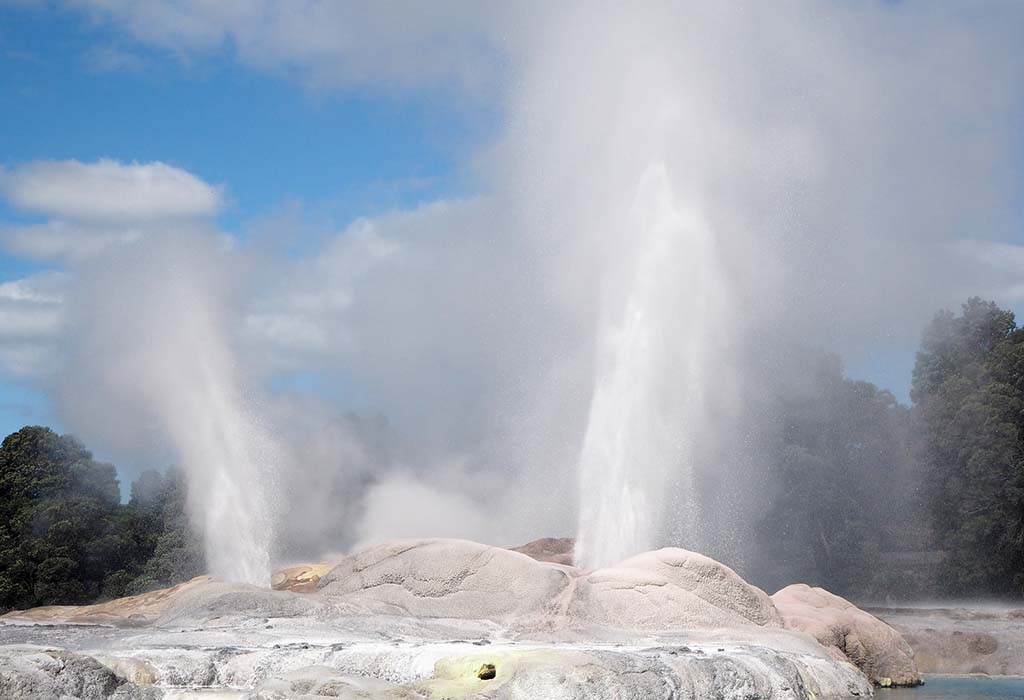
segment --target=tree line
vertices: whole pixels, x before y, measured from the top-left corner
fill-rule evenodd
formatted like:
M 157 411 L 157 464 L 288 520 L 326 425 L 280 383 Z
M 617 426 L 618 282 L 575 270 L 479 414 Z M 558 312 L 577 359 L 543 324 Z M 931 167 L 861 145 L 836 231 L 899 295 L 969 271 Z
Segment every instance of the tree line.
M 180 471 L 172 468 L 163 473 L 146 471 L 132 484 L 130 499 L 123 504 L 114 466 L 94 460 L 92 454 L 74 437 L 58 434 L 46 427 L 28 426 L 6 437 L 0 447 L 0 611 L 52 604 L 83 604 L 169 586 L 203 573 L 205 566 L 201 542 L 190 526 L 185 511 L 185 481 Z
M 759 526 L 759 545 L 764 554 L 755 568 L 769 588 L 799 579 L 859 599 L 984 596 L 1024 597 L 1024 328 L 1017 327 L 1013 313 L 976 297 L 964 302 L 960 313 L 940 312 L 925 329 L 913 369 L 910 407 L 899 404 L 891 393 L 869 383 L 845 378 L 837 358 L 824 356 L 806 369 L 813 390 L 780 397 L 775 406 L 781 427 L 771 450 L 778 491 Z

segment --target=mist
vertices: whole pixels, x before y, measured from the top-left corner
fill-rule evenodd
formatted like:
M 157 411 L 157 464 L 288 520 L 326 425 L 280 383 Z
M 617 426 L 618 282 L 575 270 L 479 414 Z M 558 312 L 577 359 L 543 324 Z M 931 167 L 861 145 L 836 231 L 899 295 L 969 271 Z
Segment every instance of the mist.
M 345 18 L 368 38 L 409 34 L 410 50 L 391 40 L 381 62 L 375 41 L 346 42 L 299 18 L 281 34 L 253 34 L 258 12 L 219 16 L 211 35 L 234 37 L 240 61 L 261 70 L 293 70 L 311 90 L 363 90 L 376 81 L 389 100 L 434 91 L 460 109 L 482 104 L 501 115 L 493 132 L 463 164 L 474 193 L 345 222 L 311 253 L 284 255 L 294 222 L 268 221 L 250 235 L 230 235 L 215 228 L 216 187 L 200 188 L 201 204 L 171 218 L 160 206 L 117 216 L 8 195 L 14 204 L 51 218 L 49 255 L 66 263 L 56 369 L 40 373 L 69 429 L 128 463 L 178 462 L 189 475 L 190 504 L 214 574 L 259 583 L 276 563 L 312 558 L 395 537 L 461 537 L 510 547 L 543 536 L 577 536 L 581 563 L 606 566 L 644 549 L 674 544 L 709 552 L 741 570 L 755 566 L 758 522 L 774 497 L 772 463 L 765 448 L 782 430 L 768 395 L 799 394 L 808 367 L 794 358 L 811 347 L 857 358 L 881 348 L 912 348 L 931 315 L 977 292 L 1011 305 L 1019 300 L 1020 248 L 1009 241 L 1019 220 L 1024 73 L 1019 43 L 1024 9 L 1013 3 L 789 3 L 514 6 L 490 15 L 443 3 L 429 23 L 389 23 L 373 9 Z M 164 28 L 115 3 L 99 12 L 139 40 L 201 54 L 212 39 Z M 317 37 L 322 51 L 300 51 L 306 33 Z M 58 244 L 65 234 L 81 243 L 73 256 Z M 15 170 L 4 181 L 31 187 L 31 179 Z M 451 39 L 451 49 L 435 56 L 426 49 Z

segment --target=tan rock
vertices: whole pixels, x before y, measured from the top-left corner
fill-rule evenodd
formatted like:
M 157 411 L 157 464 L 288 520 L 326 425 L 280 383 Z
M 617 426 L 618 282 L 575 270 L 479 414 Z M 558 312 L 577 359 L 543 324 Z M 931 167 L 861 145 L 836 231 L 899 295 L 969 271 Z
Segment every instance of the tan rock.
M 186 592 L 210 583 L 212 579 L 208 576 L 200 576 L 172 587 L 91 605 L 79 606 L 46 606 L 23 610 L 10 611 L 2 618 L 44 623 L 51 622 L 63 622 L 77 624 L 104 624 L 125 627 L 148 625 L 154 622 L 175 599 Z
M 285 590 L 298 593 L 310 593 L 316 591 L 320 580 L 324 576 L 335 567 L 337 563 L 320 562 L 318 563 L 302 564 L 281 570 L 273 575 L 271 581 L 271 587 L 275 590 Z
M 96 660 L 119 676 L 136 685 L 155 685 L 159 679 L 159 674 L 156 668 L 145 660 L 128 657 L 119 657 L 99 655 L 94 655 Z
M 923 680 L 916 666 L 913 651 L 901 634 L 881 620 L 858 608 L 848 601 L 823 589 L 802 584 L 794 584 L 782 589 L 771 597 L 787 628 L 808 633 L 838 658 L 848 660 L 864 672 L 872 682 L 881 685 L 907 686 L 920 685 Z

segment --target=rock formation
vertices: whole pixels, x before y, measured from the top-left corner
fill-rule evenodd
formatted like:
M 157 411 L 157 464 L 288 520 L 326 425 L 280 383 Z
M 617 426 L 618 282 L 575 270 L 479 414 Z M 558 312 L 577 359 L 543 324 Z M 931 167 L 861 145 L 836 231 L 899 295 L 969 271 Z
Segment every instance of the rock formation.
M 508 622 L 542 616 L 570 583 L 572 573 L 555 565 L 539 562 L 517 552 L 461 540 L 410 540 L 390 543 L 370 548 L 347 558 L 321 580 L 319 592 L 383 614 L 396 614 L 416 618 L 451 618 Z
M 839 658 L 847 659 L 864 672 L 872 682 L 885 686 L 912 686 L 921 684 L 923 680 L 917 669 L 911 647 L 896 630 L 872 615 L 858 608 L 848 601 L 821 588 L 813 588 L 805 584 L 794 584 L 780 590 L 771 598 L 782 617 L 786 627 L 808 633 Z
M 185 592 L 202 586 L 213 580 L 208 576 L 200 576 L 172 587 L 92 605 L 76 606 L 44 606 L 22 611 L 11 611 L 4 618 L 42 623 L 59 622 L 74 624 L 111 625 L 123 627 L 148 625 L 156 621 L 172 601 Z
M 572 606 L 573 613 L 580 618 L 600 624 L 634 630 L 667 630 L 698 627 L 781 626 L 782 621 L 768 596 L 761 590 L 748 584 L 730 568 L 703 555 L 676 548 L 666 548 L 632 557 L 611 568 L 597 570 L 580 578 Z
M 135 685 L 91 657 L 58 650 L 23 648 L 8 649 L 0 647 L 0 698 L 7 700 L 109 700 L 158 700 L 164 693 L 156 687 Z
M 720 563 L 686 550 L 666 549 L 635 556 L 617 566 L 588 573 L 564 564 L 540 561 L 521 553 L 459 540 L 408 540 L 379 545 L 347 557 L 326 573 L 321 565 L 292 568 L 275 577 L 274 590 L 201 578 L 167 591 L 96 606 L 20 612 L 5 616 L 0 624 L 0 696 L 14 700 L 42 697 L 59 683 L 61 700 L 114 698 L 146 700 L 232 688 L 233 697 L 257 700 L 296 698 L 541 698 L 555 700 L 616 697 L 626 700 L 721 697 L 824 700 L 870 696 L 867 678 L 845 660 L 838 660 L 807 635 L 786 629 L 770 598 Z M 103 621 L 103 625 L 66 626 L 68 620 Z M 133 628 L 111 627 L 127 619 Z
M 285 590 L 299 593 L 312 592 L 316 590 L 322 577 L 331 571 L 338 564 L 325 562 L 310 564 L 304 564 L 284 569 L 274 574 L 271 580 L 271 589 L 276 590 Z

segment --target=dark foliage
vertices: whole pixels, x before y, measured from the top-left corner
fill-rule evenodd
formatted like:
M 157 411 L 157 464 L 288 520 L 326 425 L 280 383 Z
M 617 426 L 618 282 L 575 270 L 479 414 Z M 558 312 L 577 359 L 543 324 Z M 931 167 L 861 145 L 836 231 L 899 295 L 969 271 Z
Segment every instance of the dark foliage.
M 908 446 L 910 412 L 889 393 L 867 382 L 845 379 L 838 358 L 823 354 L 803 358 L 804 378 L 800 387 L 788 387 L 776 401 L 774 412 L 780 424 L 774 443 L 769 446 L 775 492 L 757 531 L 760 556 L 758 576 L 771 590 L 796 580 L 822 586 L 837 593 L 862 597 L 888 594 L 890 582 L 884 576 L 887 553 L 915 546 L 907 543 L 908 524 L 916 510 L 917 495 Z M 904 596 L 918 592 L 906 589 L 911 582 L 905 580 L 898 587 Z
M 927 471 L 925 480 L 936 547 L 945 553 L 939 579 L 942 593 L 959 596 L 980 594 L 1021 596 L 1024 591 L 1024 330 L 1017 328 L 1012 313 L 977 298 L 968 299 L 958 317 L 948 312 L 940 313 L 926 329 L 914 371 L 912 395 L 916 405 L 920 438 L 919 458 Z
M 94 461 L 90 452 L 71 436 L 60 436 L 49 428 L 28 426 L 7 437 L 0 447 L 0 610 L 52 604 L 80 604 L 169 584 L 194 576 L 204 568 L 201 552 L 184 515 L 183 481 L 179 473 L 171 470 L 164 476 L 148 472 L 134 485 L 131 503 L 122 505 L 114 466 Z

